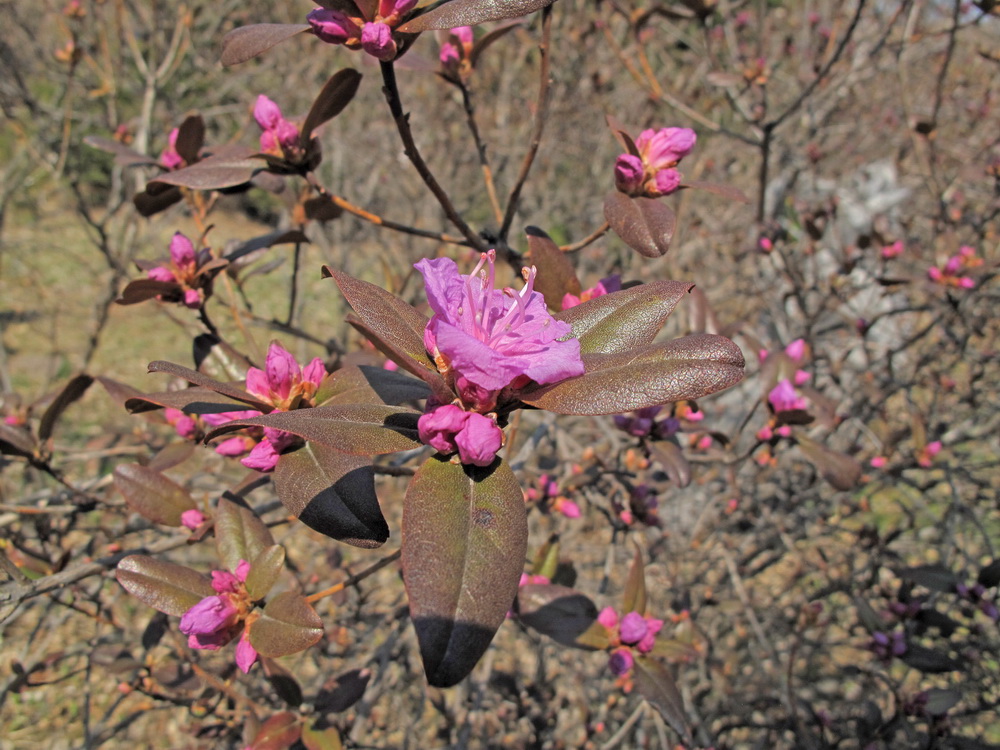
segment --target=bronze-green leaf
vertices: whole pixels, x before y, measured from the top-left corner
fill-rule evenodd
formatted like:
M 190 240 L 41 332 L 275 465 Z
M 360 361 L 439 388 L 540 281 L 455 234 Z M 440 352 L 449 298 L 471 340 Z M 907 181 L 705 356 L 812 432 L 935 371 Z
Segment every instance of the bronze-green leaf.
M 307 443 L 302 449 L 281 456 L 273 476 L 276 492 L 287 509 L 311 528 L 334 539 L 363 548 L 373 548 L 382 545 L 388 538 L 389 530 L 380 508 L 374 486 L 374 471 L 369 458 L 347 454 L 318 443 Z
M 280 545 L 275 544 L 265 548 L 251 561 L 250 569 L 245 582 L 246 588 L 252 600 L 256 601 L 264 598 L 273 586 L 284 566 L 285 558 L 285 549 Z
M 668 250 L 675 229 L 676 219 L 674 212 L 665 204 L 655 199 L 640 197 L 632 197 L 618 191 L 607 194 L 604 204 L 604 216 L 615 233 L 631 248 L 645 257 L 654 258 L 663 256 Z
M 237 28 L 224 36 L 221 61 L 224 66 L 229 66 L 247 61 L 291 37 L 307 31 L 311 28 L 309 24 L 257 24 Z
M 322 622 L 312 606 L 299 594 L 292 592 L 282 592 L 269 601 L 260 616 L 250 627 L 250 643 L 261 655 L 273 658 L 303 651 L 318 642 L 323 636 Z
M 275 544 L 269 530 L 254 512 L 222 497 L 219 501 L 215 516 L 215 525 L 216 541 L 219 557 L 225 567 L 230 571 L 234 571 L 241 560 L 251 563 L 267 548 Z
M 404 503 L 402 557 L 404 580 L 426 674 L 431 685 L 445 687 L 456 684 L 471 671 L 490 643 L 515 598 L 526 552 L 527 526 L 522 490 L 508 465 L 498 460 L 489 468 L 465 467 L 437 455 L 428 459 L 411 480 Z
M 171 526 L 181 526 L 181 513 L 197 508 L 196 503 L 185 489 L 165 476 L 155 469 L 132 463 L 118 465 L 114 471 L 114 485 L 124 497 L 129 508 L 153 522 Z
M 168 615 L 180 616 L 204 598 L 215 594 L 209 578 L 187 567 L 141 555 L 130 555 L 119 562 L 116 573 L 117 579 L 128 592 L 146 604 Z
M 663 718 L 687 743 L 691 742 L 689 725 L 682 698 L 673 677 L 665 665 L 655 659 L 644 656 L 640 656 L 635 659 L 634 674 L 635 685 L 639 692 L 660 714 Z
M 647 603 L 646 598 L 645 575 L 643 560 L 640 549 L 636 547 L 633 560 L 630 568 L 624 592 L 622 615 L 632 612 L 636 612 L 641 615 L 645 615 Z
M 550 5 L 555 0 L 453 0 L 416 17 L 399 27 L 398 31 L 405 33 L 415 33 L 431 30 L 449 29 L 461 26 L 472 26 L 488 22 L 520 17 Z

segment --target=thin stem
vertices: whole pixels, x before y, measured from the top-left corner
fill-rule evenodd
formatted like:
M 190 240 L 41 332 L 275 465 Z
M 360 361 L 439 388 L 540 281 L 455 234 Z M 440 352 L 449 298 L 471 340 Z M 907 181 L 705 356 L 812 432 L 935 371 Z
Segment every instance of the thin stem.
M 559 247 L 560 250 L 565 253 L 578 251 L 586 247 L 602 237 L 610 228 L 609 224 L 606 220 L 600 227 L 588 236 L 577 242 Z
M 463 81 L 459 81 L 455 84 L 461 92 L 468 126 L 473 137 L 479 158 L 489 199 L 498 225 L 503 221 L 504 215 L 499 203 L 485 144 L 482 140 L 475 117 L 475 110 L 472 100 L 470 90 Z
M 550 88 L 550 53 L 552 18 L 552 8 L 550 4 L 544 8 L 542 14 L 542 37 L 539 47 L 541 58 L 539 77 L 539 89 L 536 103 L 535 128 L 517 180 L 508 197 L 504 219 L 499 234 L 500 244 L 506 247 L 509 231 L 519 204 L 520 195 L 538 151 L 547 117 Z
M 326 589 L 306 597 L 306 601 L 311 604 L 325 597 L 339 592 L 347 588 L 355 585 L 389 564 L 400 558 L 402 550 L 398 550 L 365 569 L 359 573 L 350 577 L 344 581 L 334 585 Z
M 404 113 L 395 76 L 392 61 L 380 63 L 384 86 L 383 91 L 404 147 L 404 153 L 408 157 L 422 179 L 438 201 L 448 218 L 467 240 L 469 244 L 482 252 L 488 249 L 485 243 L 460 216 L 447 194 L 439 184 L 420 154 L 410 130 L 408 114 Z
M 301 256 L 301 243 L 296 242 L 293 253 L 293 265 L 291 277 L 291 284 L 289 296 L 289 306 L 286 320 L 284 326 L 292 326 L 296 306 L 298 293 L 297 282 L 299 272 Z M 304 230 L 304 226 L 299 226 L 300 230 Z

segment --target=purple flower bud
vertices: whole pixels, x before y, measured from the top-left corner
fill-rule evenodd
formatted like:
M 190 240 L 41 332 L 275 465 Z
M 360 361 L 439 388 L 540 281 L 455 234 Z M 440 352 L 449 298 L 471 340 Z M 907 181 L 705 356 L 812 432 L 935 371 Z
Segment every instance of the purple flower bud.
M 642 653 L 648 653 L 654 648 L 655 644 L 656 636 L 662 628 L 664 621 L 646 617 L 647 632 L 638 643 L 636 647 Z
M 658 196 L 667 195 L 672 193 L 677 190 L 680 185 L 681 179 L 680 173 L 675 169 L 663 169 L 657 172 L 654 178 L 653 183 L 655 190 L 653 191 Z
M 464 427 L 455 437 L 455 441 L 459 454 L 460 461 L 464 464 L 471 464 L 479 466 L 489 466 L 502 446 L 503 438 L 503 433 L 493 420 L 479 413 L 469 412 Z
M 321 8 L 316 8 L 308 14 L 307 21 L 311 26 L 314 34 L 324 42 L 332 44 L 342 44 L 351 40 L 359 39 L 361 31 L 355 22 L 343 12 Z
M 288 157 L 294 156 L 300 148 L 300 133 L 298 127 L 289 121 L 284 119 L 279 122 L 274 131 L 277 142 L 284 154 Z
M 254 118 L 262 130 L 274 130 L 283 119 L 279 106 L 265 95 L 259 95 L 256 101 L 253 113 Z
M 223 441 L 215 446 L 215 452 L 220 455 L 230 457 L 236 457 L 244 455 L 248 450 L 247 442 L 246 438 L 240 436 L 236 436 Z
M 196 261 L 196 256 L 193 245 L 189 239 L 180 232 L 176 232 L 173 236 L 170 243 L 170 254 L 173 264 L 178 268 L 182 268 L 189 265 L 194 265 Z
M 395 58 L 397 51 L 397 47 L 393 37 L 391 28 L 386 23 L 365 23 L 361 33 L 361 46 L 366 52 L 380 61 L 387 62 Z
M 614 675 L 621 676 L 629 672 L 634 667 L 634 659 L 629 649 L 625 648 L 620 648 L 613 651 L 609 657 L 608 668 Z
M 614 171 L 615 185 L 619 191 L 632 195 L 641 192 L 644 178 L 644 167 L 642 161 L 639 157 L 628 154 L 621 154 L 616 160 Z
M 620 637 L 622 642 L 629 645 L 637 644 L 646 634 L 648 627 L 645 618 L 638 613 L 633 611 L 628 613 L 622 618 L 620 626 Z
M 187 635 L 204 635 L 217 634 L 229 628 L 238 621 L 238 613 L 235 607 L 225 596 L 210 596 L 204 598 L 185 612 L 180 621 L 180 631 Z M 208 646 L 197 646 L 197 648 L 205 648 Z
M 422 442 L 434 448 L 439 452 L 445 454 L 452 453 L 457 450 L 455 439 L 459 431 L 465 426 L 469 414 L 454 404 L 436 406 L 418 419 L 418 434 Z

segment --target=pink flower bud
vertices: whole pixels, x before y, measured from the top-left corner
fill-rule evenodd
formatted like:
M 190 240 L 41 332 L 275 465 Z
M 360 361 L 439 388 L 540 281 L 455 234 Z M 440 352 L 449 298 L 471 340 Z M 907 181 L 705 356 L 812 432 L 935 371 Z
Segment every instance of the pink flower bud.
M 265 362 L 265 374 L 270 394 L 279 399 L 287 399 L 295 380 L 299 381 L 301 377 L 301 370 L 295 358 L 278 342 L 272 342 L 269 347 Z M 248 388 L 249 386 L 249 371 L 248 373 Z
M 648 653 L 654 648 L 656 636 L 662 628 L 664 621 L 647 617 L 645 620 L 647 629 L 645 634 L 640 640 L 637 645 L 638 650 L 642 653 Z
M 681 182 L 681 174 L 675 169 L 663 169 L 656 173 L 653 181 L 654 187 L 653 193 L 658 196 L 671 194 L 677 190 Z
M 608 662 L 608 668 L 614 675 L 619 676 L 627 674 L 634 666 L 634 658 L 628 648 L 618 648 L 611 653 Z
M 620 637 L 622 642 L 626 644 L 631 645 L 638 643 L 646 634 L 648 627 L 645 618 L 637 612 L 634 611 L 627 614 L 622 618 L 620 626 Z
M 200 511 L 196 509 L 191 509 L 182 513 L 180 518 L 182 526 L 192 530 L 199 528 L 204 523 L 206 519 L 205 515 Z
M 200 290 L 190 289 L 184 290 L 184 303 L 188 308 L 197 309 L 202 305 L 202 298 Z
M 164 282 L 175 282 L 176 278 L 173 272 L 169 269 L 163 266 L 159 266 L 148 270 L 148 278 L 152 280 Z
M 883 456 L 876 456 L 871 459 L 870 464 L 873 468 L 882 469 L 887 463 L 887 458 Z
M 976 284 L 974 280 L 970 277 L 961 277 L 958 282 L 959 286 L 964 289 L 971 289 L 975 288 Z
M 457 65 L 460 61 L 460 54 L 458 48 L 450 42 L 446 42 L 440 46 L 439 59 L 442 65 L 446 68 Z
M 963 259 L 960 255 L 950 256 L 944 267 L 944 272 L 948 275 L 954 275 L 961 269 Z
M 451 34 L 455 36 L 463 45 L 471 45 L 474 41 L 474 31 L 472 27 L 468 26 L 463 26 L 451 29 Z
M 634 194 L 641 191 L 644 175 L 644 167 L 640 158 L 629 154 L 622 154 L 617 159 L 615 165 L 615 186 L 619 191 L 629 194 Z
M 417 5 L 417 0 L 380 0 L 378 14 L 382 19 L 391 18 L 400 18 L 411 10 Z
M 799 338 L 788 344 L 785 348 L 785 354 L 791 358 L 794 362 L 799 363 L 804 359 L 806 345 L 804 339 Z
M 316 8 L 308 14 L 307 21 L 311 26 L 314 34 L 324 42 L 332 44 L 342 44 L 349 41 L 358 39 L 361 34 L 361 30 L 353 20 L 343 12 L 321 8 Z
M 294 156 L 300 147 L 300 133 L 298 128 L 293 123 L 283 119 L 278 124 L 274 130 L 276 140 L 286 157 Z
M 216 595 L 204 598 L 185 612 L 180 621 L 180 629 L 184 634 L 198 636 L 217 634 L 229 628 L 238 621 L 238 613 L 235 607 L 228 598 Z M 214 645 L 199 645 L 195 648 L 207 648 L 214 650 L 223 644 Z
M 236 436 L 223 441 L 215 446 L 215 452 L 220 455 L 230 457 L 236 457 L 244 455 L 250 448 L 247 444 L 247 437 Z
M 936 282 L 941 280 L 943 275 L 941 269 L 935 266 L 933 266 L 928 269 L 928 275 L 929 279 Z
M 695 132 L 688 128 L 666 128 L 658 130 L 649 129 L 642 132 L 635 142 L 645 164 L 651 169 L 655 171 L 671 167 L 691 152 L 697 140 Z
M 503 433 L 493 420 L 481 414 L 469 412 L 463 429 L 455 436 L 455 441 L 461 462 L 465 464 L 471 464 L 479 466 L 489 466 L 502 446 L 503 438 Z
M 387 62 L 395 58 L 397 51 L 397 47 L 392 35 L 392 29 L 384 23 L 365 23 L 361 33 L 361 46 L 366 52 L 380 61 Z
M 763 252 L 768 253 L 772 252 L 774 247 L 772 240 L 770 238 L 761 236 L 758 241 L 758 246 Z
M 418 434 L 421 441 L 443 454 L 453 453 L 458 449 L 454 439 L 458 433 L 465 425 L 468 413 L 452 403 L 436 407 L 421 416 L 418 420 Z
M 615 610 L 611 607 L 605 607 L 599 614 L 596 620 L 609 631 L 614 631 L 618 624 L 618 616 Z
M 176 149 L 176 144 L 179 134 L 179 128 L 174 128 L 169 135 L 168 140 L 168 146 L 161 154 L 159 160 L 161 165 L 172 171 L 179 169 L 186 164 L 184 160 L 179 154 Z
M 186 236 L 177 231 L 173 236 L 170 243 L 170 256 L 173 263 L 179 269 L 189 265 L 194 265 L 196 261 L 196 256 L 192 242 Z
M 245 458 L 241 459 L 241 463 L 246 467 L 257 471 L 266 473 L 273 471 L 277 464 L 280 457 L 279 453 L 269 439 L 264 438 L 255 446 Z
M 283 119 L 279 106 L 265 95 L 259 95 L 254 106 L 253 115 L 255 120 L 262 130 L 274 130 Z

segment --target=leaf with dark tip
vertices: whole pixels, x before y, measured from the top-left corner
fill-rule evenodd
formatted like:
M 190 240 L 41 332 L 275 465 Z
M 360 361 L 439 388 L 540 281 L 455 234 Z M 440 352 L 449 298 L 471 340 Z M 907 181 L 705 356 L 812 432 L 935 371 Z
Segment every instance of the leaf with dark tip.
M 668 250 L 674 232 L 676 219 L 674 212 L 666 204 L 654 199 L 639 197 L 634 198 L 617 191 L 607 195 L 604 202 L 604 215 L 612 230 L 631 248 L 645 257 L 654 258 L 663 256 Z
M 658 661 L 644 656 L 638 656 L 635 660 L 633 673 L 636 689 L 658 712 L 672 729 L 687 743 L 691 742 L 690 729 L 682 698 L 673 677 L 665 665 Z
M 261 725 L 252 743 L 248 746 L 248 750 L 289 750 L 301 737 L 301 726 L 299 718 L 290 712 L 281 712 L 270 717 Z
M 492 29 L 482 37 L 475 41 L 473 48 L 469 55 L 469 60 L 470 64 L 474 69 L 477 65 L 479 59 L 488 47 L 498 40 L 523 24 L 517 21 L 512 21 L 500 25 Z
M 744 362 L 740 349 L 726 337 L 707 334 L 699 334 L 652 346 L 631 354 L 585 355 L 583 359 L 587 370 L 584 375 L 519 393 L 521 400 L 532 406 L 562 414 L 589 415 L 618 414 L 646 407 L 687 399 L 696 399 L 734 385 L 743 378 Z
M 899 657 L 905 664 L 924 673 L 933 674 L 948 672 L 962 669 L 964 661 L 952 657 L 942 651 L 926 647 L 910 642 L 907 646 L 907 650 Z
M 685 487 L 689 485 L 692 477 L 691 465 L 678 445 L 669 440 L 651 441 L 645 444 L 650 455 L 663 470 L 674 485 L 678 487 Z
M 53 430 L 58 419 L 69 405 L 81 398 L 86 391 L 93 382 L 94 378 L 89 375 L 81 374 L 70 380 L 48 406 L 42 416 L 39 424 L 38 435 L 40 440 L 44 441 L 51 437 Z
M 267 249 L 277 244 L 302 243 L 308 243 L 309 239 L 304 233 L 298 230 L 278 230 L 241 243 L 235 248 L 224 255 L 224 260 L 231 263 L 236 260 L 255 252 Z
M 580 341 L 582 354 L 603 353 L 625 353 L 650 344 L 680 300 L 695 286 L 691 283 L 671 281 L 655 281 L 591 299 L 553 316 L 557 319 L 569 323 L 573 329 L 573 336 Z
M 623 125 L 618 119 L 611 115 L 606 115 L 606 123 L 627 153 L 634 156 L 640 156 L 639 151 L 634 141 Z
M 527 524 L 522 490 L 508 465 L 498 459 L 489 468 L 465 467 L 436 455 L 425 462 L 411 480 L 404 500 L 402 558 L 404 581 L 427 679 L 432 686 L 449 687 L 463 679 L 481 658 L 514 601 L 526 554 Z
M 204 598 L 216 594 L 209 578 L 187 567 L 141 555 L 130 555 L 119 562 L 116 572 L 117 579 L 128 592 L 144 603 L 168 615 L 180 616 Z
M 121 296 L 114 301 L 120 305 L 128 305 L 140 303 L 159 296 L 170 298 L 179 297 L 182 288 L 177 282 L 168 282 L 149 279 L 139 279 L 129 283 L 122 292 Z
M 175 147 L 178 154 L 189 164 L 193 164 L 197 162 L 200 156 L 200 150 L 204 144 L 205 132 L 205 126 L 204 121 L 200 115 L 192 115 L 187 117 L 179 127 Z
M 448 388 L 440 374 L 435 370 L 428 368 L 423 360 L 416 360 L 398 346 L 383 339 L 370 327 L 366 325 L 354 315 L 348 315 L 346 321 L 363 335 L 381 352 L 392 361 L 396 363 L 403 369 L 425 382 L 441 403 L 448 403 L 453 399 L 454 395 Z
M 645 616 L 647 604 L 646 596 L 645 575 L 643 560 L 640 550 L 636 547 L 623 595 L 623 602 L 622 615 L 634 612 Z
M 276 544 L 265 548 L 250 562 L 250 570 L 244 583 L 252 601 L 262 600 L 270 591 L 284 567 L 285 559 L 285 548 Z
M 346 454 L 319 443 L 307 443 L 303 448 L 281 456 L 273 475 L 276 492 L 286 509 L 311 528 L 329 537 L 361 548 L 373 548 L 382 545 L 388 538 L 389 530 L 380 508 L 374 486 L 374 471 L 370 458 Z
M 436 373 L 436 368 L 428 356 L 424 344 L 424 332 L 429 320 L 407 303 L 380 287 L 355 278 L 324 265 L 324 275 L 332 277 L 337 284 L 345 298 L 362 322 L 382 340 L 394 346 L 423 368 Z
M 857 486 L 863 472 L 863 468 L 857 460 L 850 456 L 826 447 L 804 436 L 797 436 L 796 439 L 799 447 L 806 456 L 816 467 L 825 480 L 836 489 L 844 491 L 850 490 Z
M 266 166 L 266 160 L 253 156 L 255 152 L 251 149 L 243 147 L 230 147 L 205 158 L 190 166 L 162 174 L 150 183 L 154 183 L 184 187 L 196 190 L 215 190 L 244 184 L 250 181 L 256 172 L 263 170 Z
M 731 185 L 700 181 L 686 182 L 680 186 L 683 188 L 690 188 L 702 190 L 716 194 L 737 202 L 744 203 L 750 203 L 749 198 L 739 189 Z
M 136 194 L 133 198 L 133 204 L 140 215 L 147 218 L 165 210 L 183 199 L 183 195 L 178 187 L 159 183 L 150 183 L 144 191 Z
M 0 422 L 0 453 L 7 455 L 15 455 L 30 458 L 35 456 L 38 446 L 33 435 L 25 429 Z
M 269 412 L 273 409 L 273 405 L 264 402 L 251 395 L 243 389 L 228 383 L 219 382 L 195 370 L 165 361 L 155 361 L 148 364 L 147 372 L 163 372 L 183 379 L 248 405 L 252 408 L 265 413 Z
M 300 685 L 292 673 L 275 660 L 261 656 L 260 660 L 264 675 L 280 699 L 290 706 L 297 709 L 303 702 L 303 695 Z
M 300 142 L 303 146 L 307 145 L 314 130 L 340 113 L 349 103 L 357 92 L 362 76 L 358 71 L 349 68 L 338 71 L 327 82 L 313 103 L 302 127 L 300 137 Z
M 548 307 L 555 310 L 561 310 L 564 296 L 568 294 L 581 295 L 581 285 L 571 261 L 545 232 L 537 227 L 529 226 L 526 231 L 531 264 L 537 268 L 537 274 L 533 288 L 542 294 Z
M 422 446 L 417 430 L 417 420 L 421 413 L 401 407 L 372 404 L 350 404 L 325 406 L 284 412 L 275 412 L 257 417 L 235 420 L 215 428 L 206 436 L 206 440 L 249 426 L 270 427 L 294 434 L 306 440 L 330 446 L 341 452 L 359 455 L 376 455 L 413 449 Z
M 133 463 L 117 465 L 113 474 L 115 486 L 124 497 L 129 508 L 153 522 L 176 527 L 181 525 L 181 514 L 186 511 L 196 509 L 196 503 L 185 489 L 156 470 Z
M 399 27 L 398 31 L 404 33 L 417 33 L 430 30 L 443 30 L 463 26 L 472 26 L 492 21 L 516 18 L 541 9 L 551 4 L 555 0 L 452 0 L 447 3 L 416 17 Z
M 430 395 L 430 390 L 426 382 L 411 377 L 401 372 L 386 370 L 385 368 L 362 365 L 358 367 L 369 385 L 384 403 L 396 405 L 411 401 L 425 399 Z
M 126 398 L 124 405 L 129 412 L 134 414 L 146 412 L 160 408 L 174 408 L 189 414 L 215 414 L 234 411 L 246 411 L 246 405 L 225 399 L 213 390 L 198 386 L 184 389 L 136 395 Z
M 123 167 L 138 165 L 145 166 L 153 166 L 157 164 L 156 159 L 140 153 L 117 141 L 99 136 L 91 135 L 83 139 L 85 144 L 114 155 L 116 164 Z
M 596 605 L 585 595 L 571 588 L 550 584 L 527 584 L 518 588 L 517 599 L 517 617 L 524 624 L 561 644 L 571 647 L 581 647 L 577 639 L 591 627 L 596 620 L 598 613 Z
M 898 577 L 924 587 L 932 591 L 945 592 L 954 592 L 960 579 L 955 573 L 943 565 L 935 564 L 924 565 L 906 568 L 898 571 Z
M 316 696 L 313 702 L 317 712 L 321 714 L 342 712 L 347 710 L 357 703 L 363 696 L 372 674 L 369 669 L 354 669 L 339 675 L 330 683 L 326 683 Z
M 307 31 L 311 28 L 309 24 L 258 24 L 237 28 L 224 36 L 221 61 L 224 66 L 229 66 L 247 61 L 261 54 L 276 45 L 296 35 Z
M 292 592 L 282 592 L 269 601 L 263 611 L 260 618 L 253 623 L 250 629 L 250 644 L 263 656 L 274 658 L 303 651 L 318 642 L 323 636 L 322 622 L 312 606 L 299 594 Z
M 215 515 L 215 524 L 216 544 L 220 560 L 228 571 L 235 571 L 241 560 L 251 564 L 266 548 L 274 545 L 273 537 L 267 527 L 253 511 L 224 498 L 219 500 Z

